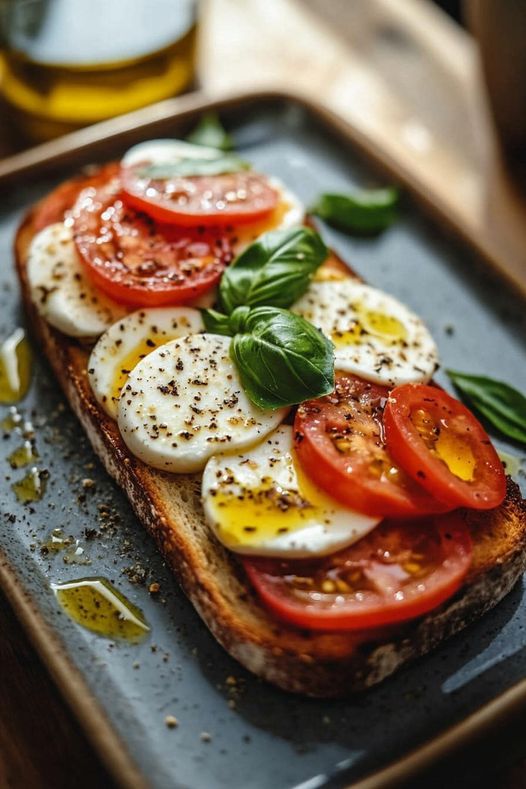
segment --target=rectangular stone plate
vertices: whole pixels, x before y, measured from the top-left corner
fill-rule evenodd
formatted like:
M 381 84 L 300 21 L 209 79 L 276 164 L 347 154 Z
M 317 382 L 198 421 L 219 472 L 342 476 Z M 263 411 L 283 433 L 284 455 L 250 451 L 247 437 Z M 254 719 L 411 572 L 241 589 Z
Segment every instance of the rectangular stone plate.
M 50 471 L 44 499 L 25 507 L 18 502 L 11 487 L 25 472 L 12 470 L 6 458 L 23 440 L 15 431 L 0 442 L 0 511 L 1 549 L 0 580 L 43 657 L 96 746 L 122 785 L 197 788 L 219 786 L 253 789 L 340 787 L 362 779 L 370 786 L 386 785 L 401 771 L 413 771 L 474 734 L 488 721 L 506 713 L 525 699 L 526 611 L 522 582 L 492 613 L 379 687 L 350 700 L 325 702 L 290 696 L 250 676 L 219 647 L 179 589 L 122 494 L 103 471 L 36 347 L 32 386 L 19 412 L 35 426 L 40 468 Z M 26 208 L 84 163 L 117 157 L 135 140 L 183 134 L 209 106 L 216 106 L 234 137 L 238 151 L 264 172 L 277 175 L 309 205 L 320 191 L 345 191 L 355 186 L 390 183 L 394 172 L 352 130 L 315 105 L 290 96 L 249 95 L 211 104 L 193 96 L 80 132 L 4 163 L 0 207 L 0 340 L 24 323 L 11 251 L 15 230 Z M 423 214 L 418 197 L 405 194 L 397 223 L 376 239 L 357 239 L 323 228 L 324 236 L 365 280 L 396 295 L 425 319 L 439 344 L 445 367 L 492 375 L 526 390 L 524 303 L 462 243 L 444 231 L 444 221 Z M 135 646 L 102 638 L 76 625 L 59 607 L 49 584 L 83 576 L 105 576 L 144 612 L 152 630 L 146 640 Z M 63 553 L 44 553 L 41 546 L 57 526 L 79 543 L 90 565 L 66 564 Z M 174 730 L 166 727 L 165 716 L 174 715 L 180 723 Z M 154 597 L 147 592 L 150 582 L 160 583 L 161 593 Z M 519 450 L 497 440 L 498 447 L 520 456 Z M 83 488 L 84 478 L 94 479 L 95 488 Z M 0 420 L 8 414 L 8 407 L 0 407 Z M 367 776 L 387 767 L 367 783 Z

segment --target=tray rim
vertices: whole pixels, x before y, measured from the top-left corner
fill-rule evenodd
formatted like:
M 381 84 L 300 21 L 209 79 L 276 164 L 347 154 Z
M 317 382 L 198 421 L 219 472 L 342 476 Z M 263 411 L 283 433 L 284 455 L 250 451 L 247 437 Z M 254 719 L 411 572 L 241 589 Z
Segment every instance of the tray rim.
M 346 120 L 319 102 L 300 92 L 272 88 L 267 90 L 229 92 L 211 97 L 201 90 L 170 99 L 71 133 L 0 161 L 0 186 L 52 171 L 55 165 L 63 166 L 74 162 L 79 155 L 102 148 L 110 141 L 132 140 L 144 132 L 175 120 L 183 121 L 207 110 L 228 111 L 246 103 L 291 103 L 301 107 L 344 140 L 376 167 L 401 183 L 432 218 L 451 229 L 456 239 L 464 243 L 490 266 L 521 297 L 526 297 L 526 281 L 518 282 L 499 267 L 498 261 L 487 254 L 475 237 L 440 205 L 433 202 L 408 171 Z M 147 789 L 149 785 L 97 700 L 88 687 L 81 672 L 69 658 L 55 632 L 47 623 L 0 548 L 0 585 L 39 655 L 94 748 L 118 785 L 130 789 Z M 415 777 L 433 764 L 477 740 L 526 705 L 526 677 L 467 716 L 386 765 L 347 785 L 347 789 L 380 789 L 394 786 Z
M 148 785 L 144 780 L 138 767 L 134 762 L 124 742 L 116 732 L 96 698 L 91 692 L 80 670 L 68 656 L 54 630 L 48 625 L 31 596 L 25 589 L 23 584 L 10 564 L 4 552 L 0 550 L 0 586 L 36 651 L 49 672 L 51 677 L 84 731 L 89 741 L 119 786 L 125 789 L 148 789 Z

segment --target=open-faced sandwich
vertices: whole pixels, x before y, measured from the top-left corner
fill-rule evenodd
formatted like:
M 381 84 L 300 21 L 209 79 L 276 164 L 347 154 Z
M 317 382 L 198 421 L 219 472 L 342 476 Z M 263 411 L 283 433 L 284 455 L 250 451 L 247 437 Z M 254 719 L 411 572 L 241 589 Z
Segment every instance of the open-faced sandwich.
M 319 696 L 334 696 L 372 685 L 494 606 L 511 588 L 525 568 L 526 510 L 516 485 L 509 479 L 486 431 L 470 410 L 432 382 L 438 363 L 437 347 L 423 321 L 393 297 L 363 283 L 331 253 L 309 223 L 300 200 L 276 179 L 256 172 L 233 154 L 171 139 L 135 145 L 120 162 L 93 168 L 58 187 L 27 214 L 16 238 L 16 256 L 25 304 L 45 352 L 73 408 L 108 471 L 126 491 L 141 522 L 149 530 L 200 615 L 225 649 L 250 670 L 288 690 Z M 375 212 L 362 205 L 364 230 Z M 347 206 L 333 198 L 337 214 Z

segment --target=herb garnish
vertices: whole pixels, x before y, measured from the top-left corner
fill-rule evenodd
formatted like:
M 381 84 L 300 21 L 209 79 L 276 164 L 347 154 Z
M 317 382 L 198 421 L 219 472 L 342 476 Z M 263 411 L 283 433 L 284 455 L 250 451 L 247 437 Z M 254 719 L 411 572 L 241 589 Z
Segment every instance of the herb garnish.
M 350 194 L 326 193 L 322 194 L 308 212 L 317 216 L 338 228 L 351 233 L 360 234 L 376 234 L 387 228 L 394 220 L 399 199 L 399 192 L 394 186 L 380 189 L 360 190 Z
M 327 257 L 327 248 L 318 233 L 306 227 L 298 227 L 265 233 L 246 249 L 225 272 L 220 283 L 219 295 L 221 307 L 229 315 L 237 306 L 246 305 L 252 307 L 266 305 L 281 307 L 289 307 L 305 292 L 315 271 Z
M 197 126 L 187 137 L 187 141 L 193 144 L 211 147 L 224 151 L 228 151 L 234 149 L 234 142 L 230 134 L 224 129 L 216 112 L 208 112 L 202 116 Z
M 178 177 L 205 176 L 212 176 L 243 171 L 250 169 L 251 165 L 247 162 L 232 154 L 222 154 L 218 152 L 217 158 L 182 158 L 169 162 L 145 165 L 136 171 L 139 177 L 163 180 Z
M 483 376 L 471 375 L 447 369 L 447 373 L 458 390 L 486 419 L 504 435 L 522 443 L 526 443 L 526 397 L 517 390 L 506 383 Z
M 327 394 L 334 389 L 334 360 L 332 343 L 309 322 L 285 309 L 305 292 L 315 271 L 327 257 L 327 250 L 319 235 L 308 228 L 300 228 L 266 233 L 246 249 L 224 273 L 220 286 L 220 302 L 224 313 L 211 309 L 201 310 L 207 331 L 232 336 L 230 354 L 238 370 L 244 388 L 251 401 L 261 408 L 274 409 Z
M 294 404 L 330 393 L 334 388 L 334 364 L 332 343 L 309 322 L 287 310 L 274 307 L 257 307 L 246 311 L 239 322 L 231 343 L 230 354 L 239 372 L 244 389 L 251 401 L 261 408 L 271 409 Z

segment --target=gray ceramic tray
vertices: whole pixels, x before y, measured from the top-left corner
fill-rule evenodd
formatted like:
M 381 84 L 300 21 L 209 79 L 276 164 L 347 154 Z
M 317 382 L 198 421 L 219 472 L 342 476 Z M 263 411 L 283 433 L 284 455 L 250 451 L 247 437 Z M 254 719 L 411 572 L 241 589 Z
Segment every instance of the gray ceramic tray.
M 251 677 L 221 650 L 182 595 L 123 496 L 102 470 L 37 350 L 32 389 L 19 410 L 36 425 L 39 466 L 50 471 L 45 498 L 27 507 L 18 504 L 10 485 L 25 472 L 10 470 L 6 457 L 21 440 L 13 434 L 0 443 L 1 463 L 0 521 L 2 554 L 0 578 L 39 649 L 91 737 L 121 783 L 128 786 L 266 789 L 349 785 L 398 760 L 398 766 L 376 776 L 369 785 L 379 786 L 434 756 L 526 697 L 525 682 L 508 691 L 526 675 L 526 603 L 521 582 L 497 610 L 378 688 L 349 701 L 323 702 L 289 696 Z M 486 371 L 526 390 L 524 305 L 467 250 L 445 234 L 407 197 L 398 222 L 377 240 L 356 240 L 324 228 L 325 237 L 364 278 L 398 296 L 426 319 L 440 345 L 444 361 L 451 367 L 476 372 Z M 276 174 L 309 203 L 320 190 L 345 190 L 355 184 L 384 182 L 388 175 L 372 168 L 347 138 L 333 128 L 330 119 L 297 99 L 258 97 L 227 102 L 221 109 L 241 151 L 265 172 Z M 152 630 L 147 640 L 136 646 L 106 640 L 78 627 L 58 607 L 49 584 L 84 575 L 107 577 L 146 614 Z M 25 208 L 72 171 L 72 153 L 69 163 L 5 190 L 0 207 L 0 339 L 24 322 L 10 256 L 14 230 Z M 180 132 L 198 117 L 196 111 L 135 129 L 133 134 L 83 148 L 76 157 L 79 161 L 119 155 L 129 140 Z M 44 555 L 39 546 L 55 526 L 79 540 L 92 564 L 86 567 L 64 564 L 62 553 Z M 153 580 L 161 585 L 161 593 L 155 600 L 146 589 Z M 167 729 L 165 715 L 177 716 L 179 727 Z M 83 489 L 82 478 L 93 478 L 95 489 Z

